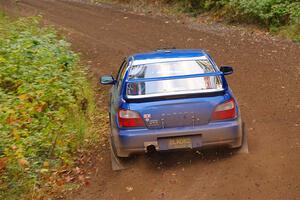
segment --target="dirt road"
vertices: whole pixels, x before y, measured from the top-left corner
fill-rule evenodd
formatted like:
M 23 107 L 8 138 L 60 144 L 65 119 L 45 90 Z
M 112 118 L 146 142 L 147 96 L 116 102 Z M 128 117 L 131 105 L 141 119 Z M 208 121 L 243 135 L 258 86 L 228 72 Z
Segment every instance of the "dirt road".
M 146 16 L 125 12 L 114 6 L 103 5 L 95 6 L 68 1 L 40 0 L 19 0 L 17 4 L 7 0 L 0 0 L 1 8 L 14 14 L 25 15 L 42 14 L 47 22 L 63 27 L 66 31 L 74 49 L 81 52 L 83 59 L 87 62 L 96 81 L 101 74 L 116 72 L 123 57 L 132 53 L 152 50 L 162 47 L 193 48 L 202 48 L 211 53 L 219 65 L 233 65 L 236 73 L 229 77 L 230 84 L 238 99 L 248 131 L 249 154 L 230 155 L 225 153 L 218 155 L 211 153 L 199 154 L 188 152 L 165 154 L 152 157 L 142 156 L 136 159 L 133 166 L 127 170 L 115 172 L 111 170 L 110 159 L 110 153 L 107 148 L 99 153 L 100 159 L 95 159 L 98 170 L 92 175 L 91 184 L 81 190 L 78 194 L 72 195 L 70 199 L 90 200 L 99 199 L 159 199 L 182 200 L 247 199 L 300 199 L 300 49 L 300 45 L 287 41 L 278 40 L 238 30 L 224 29 L 212 26 L 184 24 L 167 18 Z M 106 97 L 100 97 L 99 106 L 104 102 Z

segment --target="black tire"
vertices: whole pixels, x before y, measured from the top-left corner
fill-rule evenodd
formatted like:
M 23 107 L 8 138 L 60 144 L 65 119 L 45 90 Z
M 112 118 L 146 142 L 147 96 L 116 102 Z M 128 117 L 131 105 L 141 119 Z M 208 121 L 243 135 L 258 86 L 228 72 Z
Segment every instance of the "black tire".
M 244 122 L 242 122 L 242 141 L 241 146 L 233 148 L 231 149 L 235 152 L 242 153 L 248 153 L 248 148 L 247 135 L 246 130 L 245 126 L 246 127 Z

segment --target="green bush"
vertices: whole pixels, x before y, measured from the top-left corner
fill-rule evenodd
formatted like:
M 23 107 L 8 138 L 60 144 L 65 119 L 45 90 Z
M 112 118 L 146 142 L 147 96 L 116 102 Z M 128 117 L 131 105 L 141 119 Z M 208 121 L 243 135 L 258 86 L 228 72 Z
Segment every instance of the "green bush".
M 275 26 L 277 27 L 296 23 L 300 23 L 300 0 L 163 0 L 164 3 L 175 5 L 176 3 L 179 8 L 182 11 L 194 14 L 198 14 L 207 11 L 218 11 L 223 9 L 226 12 L 222 12 L 222 13 L 233 18 L 238 22 L 241 18 L 245 20 L 251 22 L 258 22 L 263 24 L 267 26 Z
M 300 3 L 293 0 L 230 0 L 229 5 L 234 9 L 237 16 L 246 16 L 250 21 L 254 20 L 267 26 L 274 26 L 278 27 L 290 24 L 299 23 L 300 13 Z
M 163 4 L 173 8 L 177 11 L 187 13 L 193 16 L 206 12 L 211 12 L 215 15 L 220 18 L 226 19 L 231 22 L 238 22 L 259 24 L 270 29 L 272 31 L 283 33 L 288 36 L 293 38 L 299 40 L 300 24 L 300 0 L 144 0 L 145 2 L 158 4 L 159 5 Z M 111 0 L 128 3 L 134 3 L 134 0 Z
M 39 23 L 39 18 L 25 18 L 15 21 L 11 21 L 1 15 L 0 20 L 0 134 L 0 168 L 1 172 L 0 191 L 0 199 L 16 199 L 30 194 L 37 188 L 43 187 L 42 177 L 48 174 L 49 176 L 61 168 L 72 165 L 74 152 L 82 143 L 88 131 L 90 115 L 92 111 L 93 95 L 83 70 L 79 68 L 77 55 L 70 50 L 70 45 L 64 40 L 59 38 L 53 28 L 40 28 Z

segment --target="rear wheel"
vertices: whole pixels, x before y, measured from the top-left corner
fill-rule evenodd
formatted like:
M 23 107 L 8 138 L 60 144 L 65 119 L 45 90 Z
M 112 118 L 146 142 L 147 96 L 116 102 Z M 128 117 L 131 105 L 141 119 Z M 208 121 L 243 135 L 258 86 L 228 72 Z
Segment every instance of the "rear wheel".
M 247 138 L 247 134 L 245 126 L 245 124 L 246 123 L 242 122 L 242 138 L 241 145 L 236 147 L 235 146 L 230 149 L 232 149 L 238 152 L 243 153 L 248 153 L 248 145 Z
M 111 156 L 112 168 L 114 170 L 122 170 L 128 168 L 128 166 L 126 165 L 128 165 L 127 161 L 129 160 L 129 157 L 119 157 L 117 154 L 117 152 L 115 146 L 113 142 L 112 137 L 110 137 Z

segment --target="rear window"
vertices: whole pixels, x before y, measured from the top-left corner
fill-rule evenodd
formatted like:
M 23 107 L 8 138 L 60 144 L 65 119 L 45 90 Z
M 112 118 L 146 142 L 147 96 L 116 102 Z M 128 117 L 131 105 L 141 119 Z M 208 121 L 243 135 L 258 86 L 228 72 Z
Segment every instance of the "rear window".
M 156 78 L 161 77 L 178 76 L 183 75 L 200 74 L 212 72 L 216 72 L 211 64 L 207 59 L 202 59 L 204 60 L 200 60 L 194 61 L 196 60 L 182 61 L 173 62 L 157 63 L 141 65 L 131 66 L 129 70 L 129 79 L 144 78 Z
M 183 94 L 194 93 L 198 93 L 218 91 L 222 90 L 222 84 L 220 76 L 212 76 L 198 77 L 188 78 L 184 77 L 179 79 L 178 76 L 192 75 L 210 73 L 216 72 L 214 68 L 211 63 L 206 59 L 202 60 L 197 60 L 183 61 L 171 62 L 157 63 L 141 65 L 137 65 L 129 67 L 128 78 L 129 80 L 140 79 L 146 79 L 143 81 L 135 82 L 131 82 L 127 84 L 126 92 L 128 98 L 138 98 L 160 96 Z M 150 81 L 145 81 L 149 78 L 155 78 L 172 77 L 177 75 L 177 79 L 160 80 L 158 79 Z

